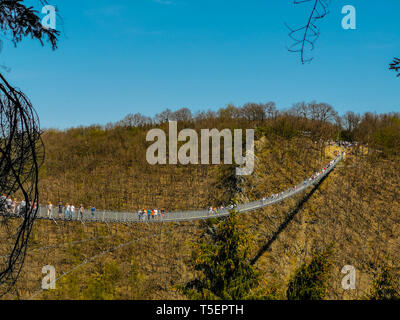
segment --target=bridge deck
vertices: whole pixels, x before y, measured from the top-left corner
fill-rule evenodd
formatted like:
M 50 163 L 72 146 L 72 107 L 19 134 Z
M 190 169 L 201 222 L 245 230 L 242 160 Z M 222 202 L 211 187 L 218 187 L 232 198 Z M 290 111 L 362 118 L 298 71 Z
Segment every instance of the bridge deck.
M 147 219 L 145 214 L 141 220 L 138 213 L 130 212 L 106 211 L 100 210 L 96 210 L 94 217 L 87 209 L 80 220 L 77 210 L 71 218 L 64 215 L 60 216 L 58 212 L 54 212 L 59 208 L 54 208 L 52 218 L 47 215 L 47 208 L 44 206 L 39 206 L 37 213 L 36 219 L 42 219 L 52 220 L 56 222 L 61 220 L 68 221 L 80 221 L 84 223 L 92 222 L 113 223 L 148 223 L 175 222 L 199 220 L 204 220 L 212 218 L 224 217 L 229 215 L 230 208 L 225 208 L 211 213 L 207 210 L 182 211 L 172 212 L 167 212 L 164 217 L 158 216 L 154 218 Z M 343 158 L 343 155 L 340 155 L 334 159 L 333 164 L 328 167 L 327 170 L 314 179 L 304 181 L 296 186 L 280 193 L 277 197 L 271 197 L 264 199 L 236 205 L 235 210 L 240 213 L 243 213 L 260 209 L 278 203 L 294 196 L 304 191 L 310 187 L 315 185 L 331 172 Z

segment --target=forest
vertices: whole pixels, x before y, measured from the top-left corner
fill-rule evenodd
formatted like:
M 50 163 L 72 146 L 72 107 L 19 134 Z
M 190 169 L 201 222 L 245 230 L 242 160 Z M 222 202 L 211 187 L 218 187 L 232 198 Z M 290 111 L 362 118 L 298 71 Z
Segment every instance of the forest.
M 146 161 L 146 150 L 150 143 L 146 142 L 146 133 L 153 128 L 161 128 L 168 133 L 168 120 L 178 121 L 178 129 L 192 128 L 198 131 L 205 128 L 230 129 L 241 128 L 245 129 L 254 128 L 259 138 L 263 136 L 272 139 L 284 139 L 288 141 L 301 137 L 316 144 L 315 149 L 320 151 L 322 158 L 326 143 L 330 141 L 346 141 L 355 143 L 356 152 L 362 153 L 364 149 L 368 150 L 370 159 L 386 159 L 398 156 L 400 148 L 400 115 L 395 113 L 378 115 L 371 113 L 361 115 L 349 112 L 340 117 L 331 105 L 324 103 L 297 103 L 287 111 L 278 111 L 273 102 L 263 104 L 248 103 L 241 107 L 230 105 L 217 111 L 198 112 L 194 116 L 187 107 L 174 112 L 167 110 L 151 118 L 138 114 L 130 114 L 117 123 L 101 126 L 79 127 L 61 131 L 57 130 L 46 130 L 43 137 L 46 148 L 46 161 L 41 172 L 41 200 L 56 203 L 63 201 L 94 205 L 98 208 L 118 210 L 131 210 L 143 207 L 158 205 L 177 210 L 180 205 L 171 203 L 161 193 L 174 192 L 170 188 L 179 187 L 180 179 L 175 177 L 181 172 L 189 175 L 189 185 L 198 185 L 207 178 L 209 171 L 205 166 L 161 165 L 151 166 Z M 193 202 L 190 207 L 211 205 L 212 196 L 207 203 Z M 148 190 L 157 190 L 159 185 L 161 189 L 153 193 Z M 170 187 L 162 188 L 163 183 Z M 188 209 L 185 204 L 181 209 Z

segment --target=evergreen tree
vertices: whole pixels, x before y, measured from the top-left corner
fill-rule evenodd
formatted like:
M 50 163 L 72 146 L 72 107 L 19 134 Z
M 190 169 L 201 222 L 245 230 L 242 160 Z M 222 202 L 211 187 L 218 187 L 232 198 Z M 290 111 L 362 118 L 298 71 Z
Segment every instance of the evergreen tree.
M 331 258 L 333 254 L 333 246 L 329 245 L 325 250 L 315 253 L 310 263 L 305 263 L 298 269 L 290 280 L 286 294 L 288 300 L 323 300 L 327 294 L 328 285 L 328 281 L 330 277 L 330 273 L 332 266 L 332 262 Z
M 400 293 L 399 286 L 394 277 L 391 269 L 387 265 L 383 269 L 373 281 L 371 293 L 368 295 L 367 299 L 372 300 L 400 300 Z
M 197 249 L 194 252 L 192 266 L 199 274 L 198 278 L 190 282 L 184 287 L 180 288 L 183 293 L 192 299 L 213 299 L 236 300 L 250 298 L 252 289 L 256 287 L 259 281 L 259 275 L 250 264 L 249 259 L 249 237 L 245 232 L 243 226 L 239 224 L 237 213 L 233 210 L 228 218 L 221 220 L 215 225 L 209 223 L 207 226 L 207 231 L 199 241 Z

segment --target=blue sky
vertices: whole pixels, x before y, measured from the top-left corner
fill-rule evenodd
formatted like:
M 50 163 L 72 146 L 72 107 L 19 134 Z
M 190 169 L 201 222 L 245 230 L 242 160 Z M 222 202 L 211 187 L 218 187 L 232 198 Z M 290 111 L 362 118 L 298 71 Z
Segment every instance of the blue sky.
M 311 64 L 302 65 L 298 55 L 288 52 L 286 46 L 290 45 L 285 22 L 294 27 L 304 23 L 309 5 L 294 6 L 292 0 L 251 0 L 245 1 L 199 0 L 50 0 L 50 4 L 56 5 L 63 20 L 58 19 L 56 28 L 62 32 L 57 51 L 30 40 L 25 40 L 15 48 L 6 39 L 0 57 L 0 63 L 12 69 L 9 73 L 2 71 L 9 80 L 28 95 L 38 112 L 42 127 L 64 128 L 82 125 L 101 124 L 122 119 L 126 114 L 139 112 L 151 116 L 167 108 L 173 109 L 188 107 L 193 111 L 220 108 L 229 103 L 240 105 L 247 102 L 259 102 L 276 101 L 278 108 L 289 108 L 294 102 L 315 100 L 330 103 L 340 112 L 351 110 L 357 112 L 372 111 L 381 112 L 400 111 L 400 79 L 387 69 L 394 56 L 400 56 L 400 26 L 399 20 L 400 1 L 331 0 L 330 13 L 320 24 L 321 36 L 312 55 L 314 59 Z M 357 30 L 344 30 L 341 26 L 343 5 L 353 5 L 357 11 Z M 39 9 L 38 0 L 31 1 Z

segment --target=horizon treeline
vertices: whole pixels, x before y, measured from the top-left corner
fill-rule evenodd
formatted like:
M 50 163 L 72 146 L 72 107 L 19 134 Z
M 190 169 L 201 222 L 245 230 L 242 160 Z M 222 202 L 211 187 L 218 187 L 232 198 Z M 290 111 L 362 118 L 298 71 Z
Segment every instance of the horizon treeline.
M 396 112 L 379 114 L 370 112 L 362 114 L 349 111 L 341 116 L 329 103 L 307 102 L 294 103 L 292 107 L 286 110 L 279 110 L 274 102 L 260 103 L 247 103 L 242 106 L 237 106 L 230 104 L 216 111 L 200 111 L 193 113 L 189 108 L 182 108 L 174 111 L 167 109 L 153 117 L 149 117 L 139 113 L 131 113 L 121 120 L 114 123 L 110 122 L 105 125 L 80 126 L 76 128 L 65 129 L 65 131 L 87 128 L 92 128 L 106 130 L 111 130 L 119 127 L 147 129 L 173 121 L 178 121 L 181 127 L 190 127 L 196 129 L 215 127 L 216 128 L 234 128 L 241 127 L 258 128 L 258 131 L 266 135 L 272 134 L 288 138 L 306 134 L 315 142 L 323 144 L 330 140 L 339 141 L 346 141 L 368 146 L 386 156 L 400 154 L 400 113 Z M 60 131 L 55 129 L 48 129 L 48 131 Z

